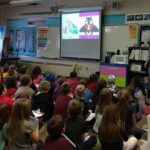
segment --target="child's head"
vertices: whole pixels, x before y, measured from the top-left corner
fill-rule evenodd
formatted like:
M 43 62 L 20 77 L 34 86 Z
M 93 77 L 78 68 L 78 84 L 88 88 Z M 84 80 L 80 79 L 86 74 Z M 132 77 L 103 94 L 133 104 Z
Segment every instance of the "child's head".
M 30 99 L 31 101 L 31 98 L 28 92 L 24 91 L 22 92 L 20 92 L 17 96 L 16 98 L 15 96 L 15 100 L 22 98 Z
M 6 93 L 7 92 L 5 87 L 4 84 L 0 83 L 0 95 L 5 95 Z
M 29 120 L 31 112 L 31 100 L 30 100 L 26 98 L 18 98 L 15 102 L 12 109 L 11 118 L 12 118 L 17 121 L 17 120 L 20 121 L 25 120 Z
M 84 97 L 86 88 L 83 84 L 78 84 L 80 85 L 77 85 L 75 92 L 76 93 L 76 97 L 79 98 L 79 99 Z
M 27 73 L 28 71 L 27 66 L 24 65 L 20 68 L 19 73 L 21 73 L 23 75 Z
M 9 88 L 16 88 L 17 86 L 17 78 L 15 76 L 11 76 L 7 78 L 6 81 L 6 87 Z
M 9 72 L 8 70 L 9 76 L 13 76 L 16 72 L 16 66 L 13 64 L 9 66 Z
M 49 134 L 50 138 L 55 139 L 59 138 L 61 135 L 63 131 L 64 125 L 64 118 L 60 115 L 54 115 L 49 121 L 47 125 L 47 130 Z
M 127 104 L 129 102 L 130 98 L 130 91 L 129 93 L 128 89 L 123 89 L 119 91 L 118 94 L 117 98 L 118 100 L 117 106 L 118 110 L 118 113 L 121 119 L 124 120 L 126 116 Z
M 32 70 L 32 75 L 33 79 L 38 77 L 38 74 L 39 76 L 42 72 L 42 71 L 40 66 L 35 66 Z
M 74 78 L 78 76 L 77 75 L 76 71 L 72 71 L 71 73 L 70 71 L 70 77 Z
M 20 83 L 21 81 L 21 86 L 29 86 L 30 85 L 32 80 L 31 81 L 31 76 L 29 75 L 23 75 L 22 77 L 21 75 Z
M 107 88 L 103 88 L 100 93 L 99 99 L 98 102 L 98 112 L 102 114 L 103 114 L 104 111 L 106 107 L 107 106 L 113 103 L 112 95 L 111 91 Z
M 3 67 L 3 73 L 4 73 L 8 72 L 9 68 L 7 65 Z
M 68 112 L 71 118 L 72 117 L 77 117 L 81 112 L 82 108 L 82 104 L 79 100 L 75 99 L 73 99 L 69 102 L 68 107 Z
M 89 78 L 89 82 L 96 82 L 97 80 L 97 76 L 95 74 L 91 74 Z
M 107 83 L 105 79 L 103 78 L 99 78 L 97 82 L 97 89 L 99 93 L 102 89 L 107 87 Z
M 50 89 L 51 88 L 50 83 L 49 81 L 43 81 L 42 83 L 41 81 L 39 88 L 41 92 L 48 92 Z
M 58 86 L 61 87 L 61 86 L 66 80 L 66 78 L 64 77 L 59 77 L 58 80 Z
M 128 102 L 130 98 L 130 91 L 129 93 L 128 89 L 122 89 L 118 92 L 117 96 L 118 95 L 117 97 L 119 102 L 117 102 L 121 105 L 119 106 L 125 106 Z
M 87 86 L 87 80 L 85 79 L 81 79 L 79 82 L 79 84 L 81 84 L 85 86 L 86 88 Z
M 6 103 L 0 103 L 0 129 L 2 129 L 4 125 L 7 121 L 9 116 L 9 111 L 8 107 Z
M 65 94 L 69 94 L 70 92 L 70 86 L 69 82 L 64 82 L 61 87 L 62 93 Z

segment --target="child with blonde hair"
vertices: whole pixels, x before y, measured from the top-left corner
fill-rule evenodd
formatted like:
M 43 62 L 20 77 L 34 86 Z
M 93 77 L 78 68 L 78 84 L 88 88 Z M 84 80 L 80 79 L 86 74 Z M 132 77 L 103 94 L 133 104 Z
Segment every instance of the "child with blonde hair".
M 21 98 L 16 100 L 13 106 L 12 112 L 9 120 L 6 134 L 8 142 L 8 149 L 11 150 L 17 149 L 22 150 L 30 149 L 35 150 L 37 149 L 37 145 L 36 142 L 38 142 L 39 138 L 39 128 L 38 121 L 36 118 L 30 117 L 31 111 L 31 102 L 29 99 L 23 98 Z

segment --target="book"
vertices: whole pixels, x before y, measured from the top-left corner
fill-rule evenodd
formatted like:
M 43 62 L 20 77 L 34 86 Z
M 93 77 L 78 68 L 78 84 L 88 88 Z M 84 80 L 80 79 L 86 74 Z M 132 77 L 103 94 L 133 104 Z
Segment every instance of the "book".
M 88 117 L 87 117 L 85 121 L 90 121 L 95 118 L 96 114 L 95 116 L 95 113 L 90 113 Z
M 38 110 L 32 110 L 32 112 L 34 115 L 34 116 L 38 118 L 39 117 L 41 117 L 45 114 L 39 110 L 41 109 L 36 109 Z

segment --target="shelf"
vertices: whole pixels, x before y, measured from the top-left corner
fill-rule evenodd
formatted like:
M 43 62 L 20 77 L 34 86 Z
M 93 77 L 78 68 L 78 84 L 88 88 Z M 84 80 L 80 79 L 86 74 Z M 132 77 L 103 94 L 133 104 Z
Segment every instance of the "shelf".
M 147 74 L 147 72 L 145 71 L 134 71 L 130 70 L 130 72 L 135 73 L 143 74 Z
M 146 60 L 139 60 L 129 59 L 129 61 L 134 62 L 132 61 L 139 62 L 146 62 Z

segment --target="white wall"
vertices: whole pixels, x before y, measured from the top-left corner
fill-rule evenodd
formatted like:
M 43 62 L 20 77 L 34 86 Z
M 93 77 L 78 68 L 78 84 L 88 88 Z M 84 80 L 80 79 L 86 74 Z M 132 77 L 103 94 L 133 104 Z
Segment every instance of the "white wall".
M 32 59 L 33 63 L 31 61 L 28 63 L 29 58 L 28 60 L 22 62 L 26 63 L 31 67 L 38 64 L 38 61 L 42 62 L 38 65 L 41 65 L 43 70 L 43 71 L 50 70 L 54 71 L 56 74 L 63 75 L 68 75 L 71 70 L 72 72 L 72 65 L 75 64 L 80 64 L 79 76 L 84 77 L 88 77 L 90 74 L 95 72 L 99 70 L 99 62 L 78 61 L 66 60 L 55 60 L 51 59 L 47 60 L 43 60 L 35 59 L 37 60 Z M 104 14 L 124 14 L 129 13 L 150 12 L 150 0 L 120 0 L 120 9 L 112 9 L 112 7 L 111 3 L 107 3 L 107 7 L 104 7 Z M 50 6 L 55 5 L 53 4 L 41 4 L 43 5 L 31 6 L 13 7 L 9 7 L 1 8 L 0 6 L 0 23 L 6 24 L 8 19 L 19 18 L 24 18 L 31 17 L 33 18 L 34 16 L 21 16 L 18 14 L 28 12 L 50 11 Z M 99 0 L 64 0 L 63 4 L 66 8 L 70 7 L 85 7 L 100 6 L 104 6 L 104 4 Z M 108 2 L 108 0 L 101 0 L 104 1 Z M 35 16 L 37 17 L 43 17 L 41 16 Z M 48 15 L 46 16 L 51 16 L 52 15 Z M 44 62 L 44 67 L 43 65 Z M 65 65 L 60 65 L 63 64 Z
M 23 57 L 21 63 L 25 64 L 24 63 L 29 67 L 30 71 L 32 67 L 37 65 L 41 66 L 43 72 L 50 71 L 54 72 L 57 76 L 58 75 L 68 76 L 71 71 L 73 71 L 74 65 L 78 66 L 77 71 L 79 77 L 89 77 L 90 75 L 91 74 L 96 72 L 99 71 L 99 62 L 97 62 L 97 63 L 93 61 L 94 62 L 89 62 L 73 60 L 62 60 L 48 59 L 32 58 L 32 59 L 28 57 Z

